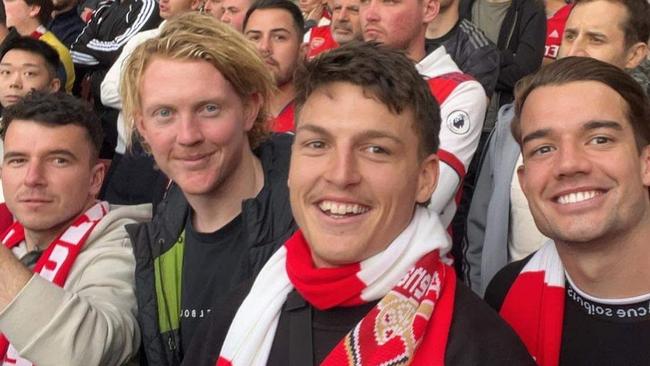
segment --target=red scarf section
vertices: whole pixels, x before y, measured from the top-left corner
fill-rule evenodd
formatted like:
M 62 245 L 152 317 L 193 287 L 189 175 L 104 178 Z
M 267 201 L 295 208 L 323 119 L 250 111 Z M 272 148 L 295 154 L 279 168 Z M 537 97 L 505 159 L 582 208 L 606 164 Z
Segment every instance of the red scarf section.
M 424 255 L 404 277 L 339 343 L 321 364 L 325 366 L 352 365 L 385 365 L 400 364 L 423 365 L 444 365 L 444 358 L 453 312 L 456 278 L 452 267 L 441 262 L 438 250 Z M 357 275 L 362 268 L 359 263 L 337 268 L 314 268 L 309 249 L 303 235 L 294 235 L 287 243 L 287 273 L 296 290 L 311 304 L 321 310 L 339 306 L 353 306 L 365 303 L 363 291 L 367 287 Z
M 294 234 L 285 244 L 287 251 L 286 268 L 288 277 L 295 288 L 307 301 L 319 310 L 324 310 L 339 306 L 353 306 L 362 304 L 366 302 L 359 297 L 365 285 L 356 275 L 360 269 L 360 263 L 334 268 L 316 268 L 313 264 L 310 251 L 303 236 Z
M 107 202 L 98 202 L 75 220 L 67 229 L 52 241 L 35 265 L 33 272 L 62 288 L 76 258 L 80 252 L 93 229 L 106 214 L 110 208 Z M 3 234 L 2 244 L 11 249 L 25 240 L 25 233 L 22 225 L 17 220 Z M 0 333 L 0 355 L 9 362 L 17 363 L 15 359 L 9 359 L 8 350 L 10 346 L 9 342 L 4 335 Z
M 525 344 L 529 352 L 540 366 L 557 366 L 559 362 L 564 311 L 565 290 L 564 285 L 564 271 L 553 242 L 547 242 L 531 259 L 522 270 L 507 293 L 499 314 L 509 323 Z

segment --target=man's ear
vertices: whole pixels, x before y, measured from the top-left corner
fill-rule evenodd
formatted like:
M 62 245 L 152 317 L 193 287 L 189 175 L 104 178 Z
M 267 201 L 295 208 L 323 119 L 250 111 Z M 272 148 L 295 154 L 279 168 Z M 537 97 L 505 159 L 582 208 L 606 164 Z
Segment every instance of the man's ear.
M 39 5 L 35 5 L 29 5 L 30 7 L 30 9 L 28 13 L 29 17 L 33 18 L 37 18 L 41 10 L 41 6 Z
M 636 68 L 647 56 L 648 52 L 648 44 L 641 42 L 639 42 L 628 48 L 626 59 L 625 68 L 630 69 Z
M 260 111 L 263 102 L 261 94 L 256 92 L 250 95 L 247 100 L 244 104 L 244 131 L 250 131 L 254 125 L 255 121 L 256 121 Z
M 61 81 L 60 79 L 55 77 L 50 82 L 48 89 L 53 93 L 61 90 Z
M 650 145 L 646 145 L 641 151 L 640 159 L 641 163 L 641 174 L 643 183 L 646 187 L 650 188 Z
M 190 6 L 191 10 L 198 10 L 201 5 L 203 4 L 203 1 L 201 0 L 192 0 L 191 4 Z
M 107 168 L 107 164 L 99 159 L 98 159 L 95 164 L 91 169 L 91 175 L 89 185 L 90 183 L 90 188 L 89 192 L 93 197 L 97 197 L 101 189 L 103 183 Z
M 301 62 L 303 62 L 308 59 L 307 58 L 308 53 L 309 49 L 309 42 L 302 42 L 302 39 L 299 51 L 299 55 L 298 57 Z
M 423 6 L 424 6 L 423 13 L 423 22 L 427 24 L 431 22 L 436 18 L 439 13 L 440 7 L 440 0 L 422 0 Z
M 526 185 L 527 183 L 525 179 L 525 167 L 524 165 L 520 165 L 519 167 L 518 165 L 516 172 L 517 172 L 519 184 L 522 191 L 526 196 Z
M 420 171 L 418 179 L 418 186 L 416 196 L 416 201 L 419 203 L 424 203 L 430 200 L 433 193 L 437 185 L 439 173 L 439 157 L 435 154 L 431 154 L 420 163 Z
M 140 135 L 144 137 L 146 133 L 146 128 L 143 119 L 142 113 L 138 112 L 136 112 L 135 114 L 134 112 L 133 123 L 131 129 L 133 129 L 132 133 L 137 131 Z

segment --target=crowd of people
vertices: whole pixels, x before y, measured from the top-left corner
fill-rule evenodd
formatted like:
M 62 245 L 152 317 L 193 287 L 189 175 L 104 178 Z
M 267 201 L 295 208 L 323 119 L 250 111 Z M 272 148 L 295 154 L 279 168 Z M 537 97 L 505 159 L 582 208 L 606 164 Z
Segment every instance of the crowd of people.
M 217 365 L 650 365 L 650 350 L 643 341 L 650 330 L 650 3 L 646 0 L 162 0 L 3 0 L 0 7 L 0 180 L 0 365 Z

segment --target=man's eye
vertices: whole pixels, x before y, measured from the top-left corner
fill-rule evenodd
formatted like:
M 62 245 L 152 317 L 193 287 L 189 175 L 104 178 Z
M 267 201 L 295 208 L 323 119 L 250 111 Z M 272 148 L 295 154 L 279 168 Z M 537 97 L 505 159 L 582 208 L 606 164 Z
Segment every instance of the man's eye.
M 605 40 L 601 38 L 591 38 L 591 43 L 596 44 L 604 44 L 605 42 Z
M 543 155 L 551 152 L 554 149 L 550 146 L 547 145 L 543 146 L 542 146 L 532 151 L 533 155 Z
M 388 150 L 380 146 L 373 145 L 366 147 L 366 151 L 367 151 L 373 154 L 389 154 Z
M 202 108 L 201 112 L 204 116 L 211 117 L 215 116 L 219 114 L 220 110 L 219 106 L 218 106 L 214 104 L 207 104 Z
M 589 141 L 591 145 L 592 144 L 605 144 L 611 141 L 613 141 L 609 138 L 604 136 L 596 136 Z
M 322 141 L 311 141 L 305 144 L 305 145 L 310 148 L 315 149 L 321 149 L 325 147 L 325 143 Z
M 155 115 L 163 118 L 167 118 L 171 116 L 172 114 L 171 110 L 167 108 L 160 108 L 162 109 L 158 109 L 154 114 Z
M 5 161 L 5 165 L 6 164 L 10 166 L 18 166 L 26 162 L 27 160 L 23 158 L 13 158 Z
M 64 166 L 68 164 L 69 160 L 65 158 L 57 157 L 52 160 L 55 165 L 60 166 Z

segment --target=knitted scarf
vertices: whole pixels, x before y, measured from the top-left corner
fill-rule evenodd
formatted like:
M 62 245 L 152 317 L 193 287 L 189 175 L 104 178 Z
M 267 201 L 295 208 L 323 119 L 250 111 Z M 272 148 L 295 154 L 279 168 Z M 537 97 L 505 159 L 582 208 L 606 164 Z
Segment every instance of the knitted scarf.
M 536 252 L 520 273 L 507 293 L 499 314 L 509 323 L 525 344 L 529 352 L 540 366 L 558 366 L 561 342 L 565 294 L 565 279 L 563 266 L 553 241 L 548 241 L 543 247 Z
M 34 267 L 34 273 L 38 273 L 40 276 L 57 285 L 63 287 L 70 270 L 77 256 L 80 252 L 92 230 L 106 214 L 109 210 L 109 204 L 103 201 L 97 203 L 80 216 L 60 235 L 52 241 Z M 0 334 L 0 355 L 4 365 L 13 365 L 30 366 L 33 364 L 28 360 L 21 358 L 15 348 L 10 344 L 4 334 Z M 17 220 L 6 231 L 2 237 L 2 244 L 10 249 L 21 243 L 25 238 L 24 228 Z
M 299 230 L 270 259 L 255 281 L 249 294 L 240 307 L 230 327 L 217 362 L 218 366 L 264 365 L 269 355 L 283 303 L 294 287 L 310 304 L 319 309 L 328 309 L 339 306 L 353 306 L 380 299 L 376 306 L 347 334 L 324 360 L 322 365 L 443 365 L 446 347 L 453 311 L 456 280 L 451 263 L 445 256 L 450 247 L 450 241 L 437 215 L 430 214 L 426 209 L 418 208 L 409 226 L 382 252 L 361 262 L 335 268 L 315 268 L 305 239 Z

